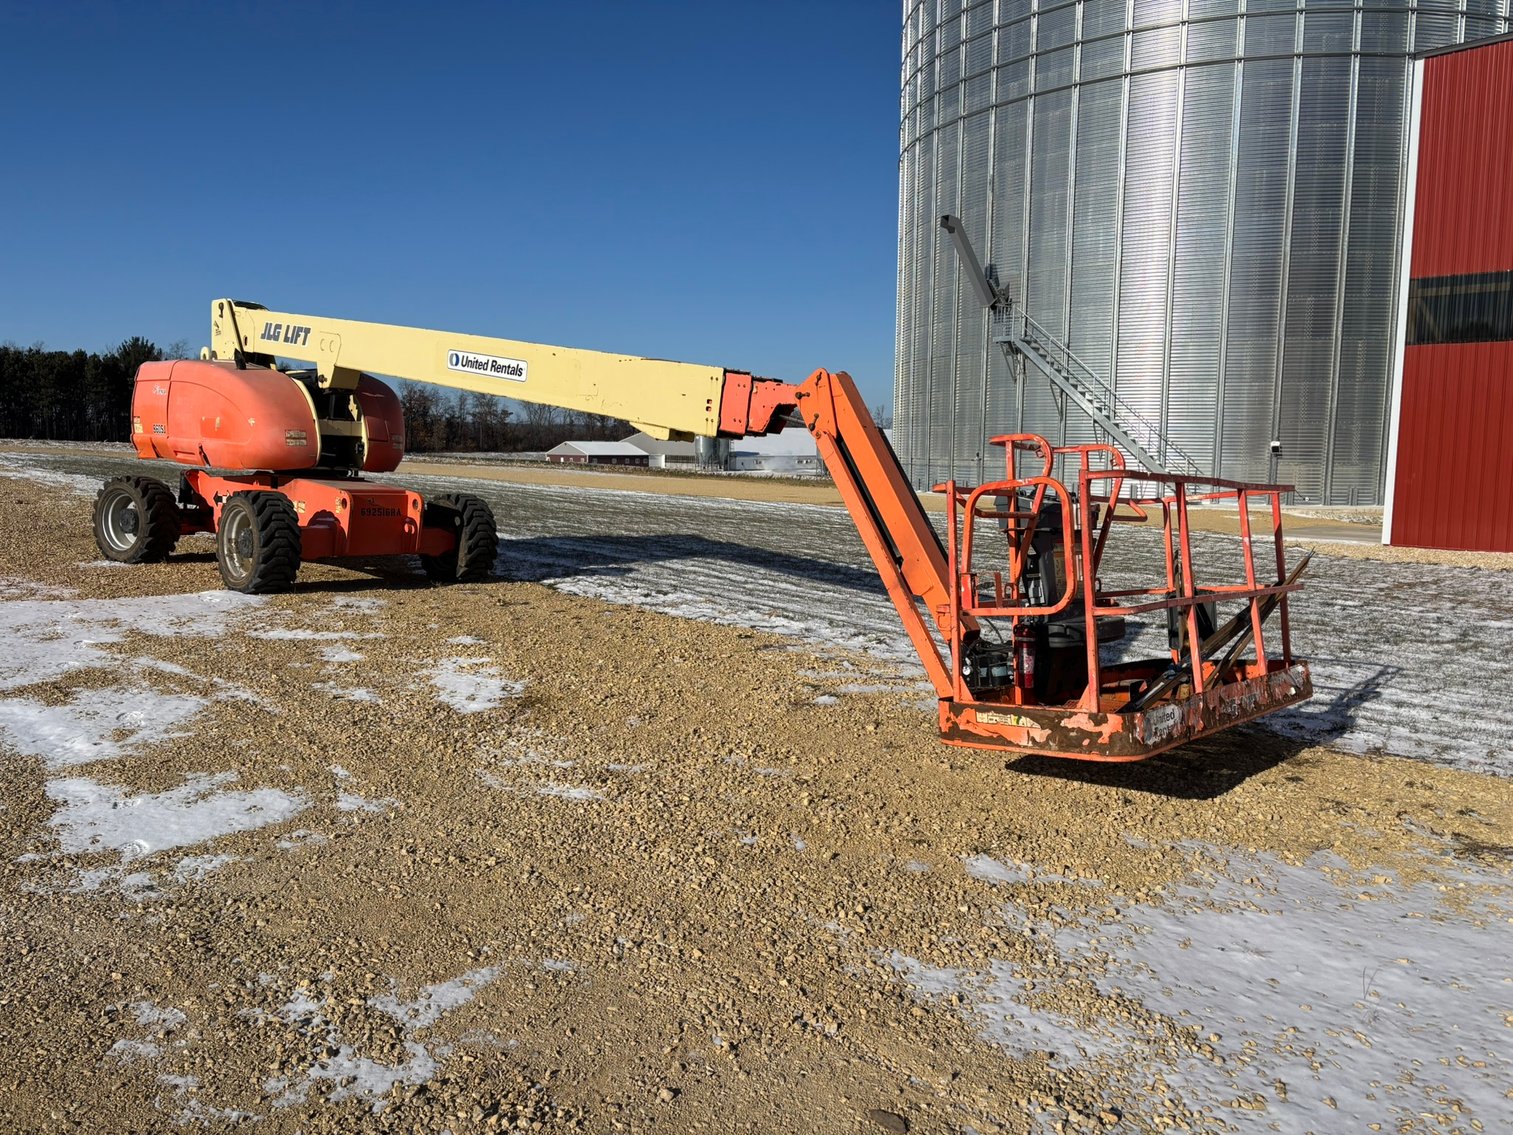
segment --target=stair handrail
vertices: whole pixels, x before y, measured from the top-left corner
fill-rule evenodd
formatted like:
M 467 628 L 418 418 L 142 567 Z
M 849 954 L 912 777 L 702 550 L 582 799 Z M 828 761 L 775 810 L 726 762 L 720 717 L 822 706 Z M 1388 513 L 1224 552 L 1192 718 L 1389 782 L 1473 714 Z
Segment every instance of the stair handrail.
M 1001 296 L 994 310 L 994 323 L 1006 325 L 1006 329 L 994 338 L 1020 351 L 1025 344 L 1036 349 L 1049 366 L 1075 385 L 1080 380 L 1083 394 L 1091 401 L 1104 403 L 1100 407 L 1114 426 L 1128 434 L 1162 465 L 1158 471 L 1197 478 L 1204 475 L 1198 464 L 1165 435 L 1158 426 L 1123 398 L 1065 344 L 1031 316 L 1022 304 L 1016 304 L 1009 296 Z M 1016 322 L 1022 326 L 1023 331 L 1015 331 Z

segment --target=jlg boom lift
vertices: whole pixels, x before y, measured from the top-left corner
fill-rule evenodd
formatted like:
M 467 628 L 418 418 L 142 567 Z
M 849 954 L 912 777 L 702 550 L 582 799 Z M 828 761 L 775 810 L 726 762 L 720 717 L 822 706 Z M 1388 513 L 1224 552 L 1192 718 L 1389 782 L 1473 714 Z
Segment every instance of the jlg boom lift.
M 256 304 L 217 299 L 212 306 L 212 343 L 200 360 L 144 363 L 136 378 L 132 430 L 138 454 L 188 464 L 177 495 L 149 477 L 117 477 L 102 488 L 95 506 L 95 536 L 104 555 L 126 563 L 165 559 L 183 534 L 214 532 L 222 580 L 236 591 L 259 592 L 289 588 L 301 561 L 417 554 L 430 577 L 443 581 L 484 579 L 497 555 L 494 520 L 483 500 L 457 495 L 426 502 L 414 491 L 364 480 L 361 473 L 392 471 L 404 453 L 404 426 L 398 398 L 369 372 L 624 418 L 657 435 L 737 438 L 780 430 L 796 415 L 810 431 L 938 696 L 940 737 L 949 744 L 1102 761 L 1135 761 L 1311 696 L 1308 664 L 1292 654 L 1287 605 L 1305 561 L 1286 572 L 1279 486 L 1184 478 L 1125 468 L 1121 452 L 1104 444 L 1057 447 L 1029 433 L 994 438 L 1005 454 L 1005 477 L 976 487 L 945 483 L 946 538 L 942 541 L 848 374 L 819 370 L 797 385 L 732 370 L 450 333 L 270 311 Z M 1106 550 L 1118 525 L 1159 517 L 1165 569 L 1143 587 L 1109 590 L 1099 580 Z M 1242 529 L 1228 577 L 1198 579 L 1188 510 L 1198 502 L 1234 503 Z M 1170 650 L 1156 659 L 1107 661 L 1131 618 L 1144 613 L 1167 621 Z M 985 541 L 998 553 L 993 568 L 977 564 Z M 310 370 L 280 370 L 280 359 L 307 361 Z

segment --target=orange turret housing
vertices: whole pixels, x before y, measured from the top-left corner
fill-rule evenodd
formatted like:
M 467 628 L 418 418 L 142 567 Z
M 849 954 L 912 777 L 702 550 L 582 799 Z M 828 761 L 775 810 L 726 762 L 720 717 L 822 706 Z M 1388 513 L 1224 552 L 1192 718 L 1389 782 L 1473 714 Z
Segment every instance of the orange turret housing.
M 399 399 L 387 385 L 364 373 L 349 396 L 357 407 L 344 421 L 320 420 L 315 399 L 321 394 L 289 374 L 260 366 L 237 367 L 232 361 L 177 360 L 144 363 L 138 373 L 132 404 L 132 439 L 140 457 L 165 459 L 188 465 L 287 472 L 331 466 L 337 463 L 327 449 L 340 448 L 340 460 L 361 456 L 355 467 L 369 473 L 394 471 L 404 454 L 404 421 Z

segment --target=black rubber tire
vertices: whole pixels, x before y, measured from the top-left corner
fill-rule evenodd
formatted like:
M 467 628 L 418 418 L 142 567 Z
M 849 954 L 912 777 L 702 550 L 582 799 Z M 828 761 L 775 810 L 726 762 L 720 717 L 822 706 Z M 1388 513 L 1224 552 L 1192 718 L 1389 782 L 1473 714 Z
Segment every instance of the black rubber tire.
M 216 533 L 216 555 L 223 583 L 228 589 L 249 594 L 264 594 L 287 590 L 292 586 L 301 562 L 301 538 L 297 515 L 289 499 L 279 492 L 250 490 L 233 493 L 222 506 Z
M 93 530 L 96 543 L 102 554 L 112 561 L 127 563 L 161 562 L 167 559 L 180 536 L 180 516 L 172 493 L 166 485 L 154 479 L 138 476 L 121 476 L 107 481 L 97 493 L 93 511 Z
M 475 496 L 452 493 L 427 502 L 423 514 L 423 527 L 442 528 L 456 533 L 456 542 L 452 550 L 441 555 L 420 557 L 425 574 L 434 581 L 445 583 L 482 581 L 490 576 L 497 554 L 498 540 L 496 524 L 491 510 L 486 502 Z

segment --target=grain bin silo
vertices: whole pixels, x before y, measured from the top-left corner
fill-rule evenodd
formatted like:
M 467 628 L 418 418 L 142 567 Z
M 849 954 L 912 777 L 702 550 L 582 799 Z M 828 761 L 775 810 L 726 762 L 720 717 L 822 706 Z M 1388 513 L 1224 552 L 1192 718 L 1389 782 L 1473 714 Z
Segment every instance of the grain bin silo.
M 1074 441 L 1093 437 L 1092 422 L 1072 408 L 1061 414 L 1052 387 L 1032 371 L 1017 383 L 938 217 L 956 213 L 997 284 L 1205 471 L 1236 478 L 1290 480 L 1305 500 L 1359 505 L 1381 501 L 1411 53 L 1508 31 L 1510 0 L 957 0 L 905 0 L 902 46 L 898 327 L 894 444 L 916 485 L 991 475 L 1000 459 L 985 438 L 1020 428 Z

